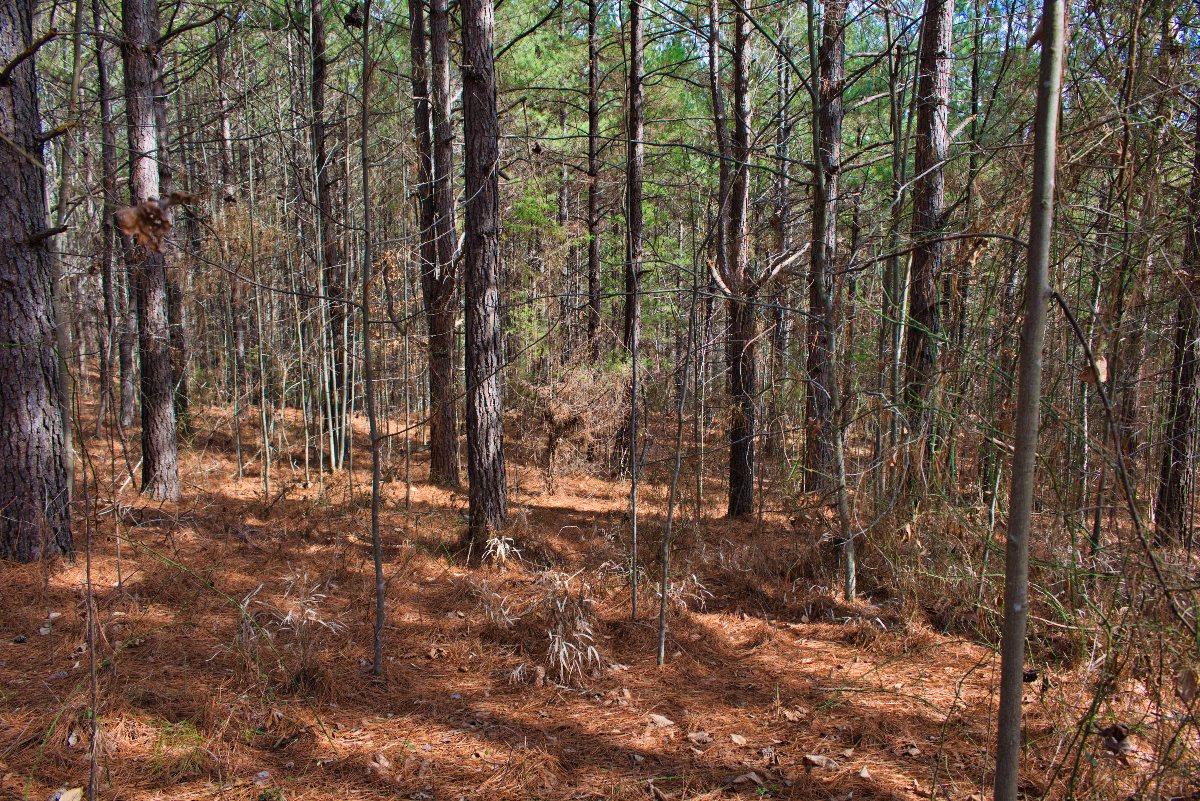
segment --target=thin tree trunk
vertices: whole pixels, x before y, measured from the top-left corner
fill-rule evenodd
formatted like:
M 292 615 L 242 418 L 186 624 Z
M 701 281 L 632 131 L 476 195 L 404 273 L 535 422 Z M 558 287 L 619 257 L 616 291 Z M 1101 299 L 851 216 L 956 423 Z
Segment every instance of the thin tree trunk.
M 166 266 L 163 254 L 139 244 L 133 251 L 141 370 L 142 466 L 142 491 L 156 500 L 177 500 L 181 492 L 178 468 L 173 373 L 171 359 Z M 157 4 L 152 0 L 122 0 L 126 103 L 132 201 L 136 206 L 159 197 L 158 141 L 154 97 L 159 28 Z
M 363 20 L 361 47 L 362 89 L 360 127 L 361 180 L 363 210 L 363 254 L 361 266 L 361 306 L 364 396 L 369 428 L 369 445 L 371 452 L 371 514 L 370 532 L 374 565 L 375 589 L 375 618 L 373 630 L 373 650 L 372 673 L 377 676 L 383 675 L 383 634 L 386 617 L 385 603 L 386 597 L 379 518 L 381 473 L 370 320 L 370 283 L 372 268 L 372 208 L 370 186 L 369 134 L 370 130 L 370 87 L 373 67 L 369 47 L 369 34 L 371 23 L 371 0 L 365 0 L 363 8 Z
M 1035 127 L 1035 147 L 1029 241 L 1014 438 L 1014 449 L 1007 536 L 1001 662 L 1001 679 L 994 798 L 998 801 L 1017 801 L 1018 777 L 1022 746 L 1021 725 L 1026 622 L 1028 614 L 1028 582 L 1029 538 L 1037 452 L 1041 390 L 1042 357 L 1049 289 L 1048 278 L 1054 210 L 1055 164 L 1064 37 L 1064 0 L 1046 0 L 1043 7 L 1042 34 L 1043 47 L 1040 64 Z
M 119 336 L 118 323 L 117 280 L 114 272 L 116 231 L 113 222 L 113 213 L 118 204 L 116 189 L 118 168 L 116 144 L 117 133 L 113 110 L 113 95 L 108 73 L 109 63 L 105 51 L 105 39 L 98 35 L 94 38 L 96 53 L 96 64 L 101 131 L 102 208 L 100 230 L 101 277 L 105 324 L 100 350 L 101 386 L 101 402 L 95 428 L 98 435 L 107 409 L 115 406 L 111 374 L 116 342 Z M 99 0 L 92 0 L 93 26 L 98 33 L 103 30 Z
M 325 373 L 326 422 L 330 445 L 330 467 L 339 470 L 348 455 L 349 441 L 346 411 L 346 337 L 347 317 L 344 301 L 347 276 L 341 253 L 340 244 L 333 207 L 333 171 L 337 163 L 328 151 L 325 88 L 328 64 L 324 14 L 320 0 L 310 0 L 312 134 L 317 202 L 317 228 L 324 297 L 322 301 L 327 307 L 328 353 L 328 368 Z
M 588 313 L 587 334 L 593 360 L 599 360 L 601 353 L 599 333 L 601 322 L 601 269 L 600 252 L 599 149 L 599 100 L 600 78 L 599 67 L 598 8 L 600 0 L 588 0 L 588 194 L 587 205 L 588 247 Z
M 755 295 L 757 288 L 751 279 L 749 261 L 749 176 L 750 138 L 748 24 L 745 14 L 739 11 L 735 18 L 733 73 L 733 127 L 730 150 L 733 161 L 725 242 L 727 251 L 725 280 L 731 294 L 727 304 L 728 316 L 727 354 L 731 403 L 729 431 L 729 487 L 727 512 L 730 517 L 749 517 L 753 512 L 757 387 Z

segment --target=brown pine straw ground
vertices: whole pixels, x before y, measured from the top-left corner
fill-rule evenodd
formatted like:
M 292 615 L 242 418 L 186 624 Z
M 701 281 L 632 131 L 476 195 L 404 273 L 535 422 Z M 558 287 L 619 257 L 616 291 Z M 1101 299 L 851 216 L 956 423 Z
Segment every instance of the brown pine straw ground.
M 344 474 L 303 487 L 303 472 L 276 453 L 270 500 L 264 503 L 255 427 L 245 424 L 246 476 L 237 482 L 227 409 L 197 414 L 197 429 L 181 456 L 185 495 L 179 504 L 155 504 L 135 494 L 123 455 L 104 438 L 88 438 L 86 452 L 102 478 L 87 489 L 99 501 L 91 567 L 98 621 L 99 797 L 105 799 L 657 799 L 979 799 L 991 782 L 998 661 L 991 649 L 938 633 L 895 601 L 844 603 L 795 568 L 814 540 L 772 512 L 759 522 L 735 523 L 719 518 L 722 489 L 714 471 L 705 520 L 683 513 L 677 529 L 667 665 L 655 665 L 658 561 L 667 474 L 652 471 L 642 501 L 642 588 L 638 621 L 629 621 L 627 483 L 577 474 L 559 476 L 552 495 L 510 431 L 513 538 L 523 552 L 506 563 L 469 566 L 455 545 L 464 525 L 465 496 L 427 485 L 427 454 L 414 452 L 411 510 L 404 507 L 403 457 L 393 451 L 382 520 L 387 582 L 386 677 L 380 682 L 370 676 L 373 581 L 368 529 L 368 453 L 356 451 L 356 483 L 350 500 Z M 89 666 L 85 631 L 85 533 L 81 510 L 74 524 L 80 555 L 73 564 L 0 565 L 0 798 L 46 799 L 56 788 L 87 785 L 90 733 Z M 1048 666 L 1027 694 L 1025 788 L 1030 797 L 1062 797 L 1070 767 L 1058 764 L 1092 695 L 1080 669 Z M 589 618 L 598 664 L 584 653 L 583 676 L 561 683 L 546 654 L 557 601 Z M 1079 797 L 1123 798 L 1152 755 L 1134 752 L 1126 766 L 1104 755 L 1093 735 L 1080 764 Z M 289 420 L 292 456 L 301 467 L 299 420 Z M 1132 685 L 1120 695 L 1122 715 L 1142 703 Z

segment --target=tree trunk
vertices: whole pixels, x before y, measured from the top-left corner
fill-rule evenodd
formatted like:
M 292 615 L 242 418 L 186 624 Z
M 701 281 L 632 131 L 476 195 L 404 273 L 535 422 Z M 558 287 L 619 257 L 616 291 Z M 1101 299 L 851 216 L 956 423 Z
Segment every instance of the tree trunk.
M 178 469 L 173 371 L 171 359 L 166 266 L 163 254 L 143 245 L 136 245 L 132 251 L 138 322 L 138 339 L 141 368 L 142 468 L 142 490 L 156 500 L 177 500 L 181 491 Z M 130 182 L 132 201 L 136 206 L 159 196 L 158 141 L 154 102 L 158 32 L 158 10 L 154 0 L 122 0 L 127 125 L 130 156 Z
M 31 56 L 15 66 L 0 89 L 0 100 L 6 111 L 0 118 L 0 262 L 0 343 L 0 352 L 0 465 L 0 558 L 28 561 L 72 551 L 68 479 L 59 395 L 59 365 L 55 342 L 55 319 L 52 296 L 52 255 L 48 246 L 44 174 L 40 166 L 43 152 L 35 61 Z M 0 7 L 0 64 L 9 65 L 33 42 L 34 3 L 30 0 L 15 0 Z
M 748 31 L 746 16 L 740 11 L 736 13 L 733 74 L 733 127 L 730 149 L 734 162 L 731 176 L 726 244 L 726 283 L 731 293 L 728 303 L 729 322 L 727 348 L 731 405 L 729 431 L 729 484 L 727 512 L 730 517 L 747 517 L 753 513 L 753 486 L 755 469 L 756 397 L 757 390 L 755 286 L 749 273 L 749 239 L 748 235 L 750 132 Z
M 1043 349 L 1049 288 L 1048 278 L 1054 209 L 1055 167 L 1064 31 L 1064 0 L 1045 0 L 1042 24 L 1043 40 L 1035 120 L 1035 149 L 1028 253 L 1014 437 L 1014 450 L 1007 534 L 1001 664 L 1001 676 L 994 797 L 996 801 L 1016 801 L 1022 743 L 1021 726 L 1026 622 L 1028 614 L 1028 576 L 1029 542 L 1038 440 Z
M 833 275 L 836 265 L 843 110 L 842 97 L 844 77 L 846 0 L 831 0 L 825 4 L 822 40 L 818 52 L 818 99 L 815 116 L 815 161 L 814 202 L 809 297 L 811 320 L 807 369 L 809 380 L 806 401 L 804 460 L 804 488 L 811 492 L 822 492 L 830 486 L 832 476 L 834 411 L 831 399 L 832 382 L 837 380 L 833 370 L 834 283 Z
M 333 206 L 333 173 L 338 165 L 328 151 L 325 90 L 328 62 L 324 15 L 320 0 L 312 0 L 310 10 L 312 139 L 316 180 L 319 256 L 327 315 L 329 356 L 324 385 L 326 401 L 327 430 L 331 447 L 330 462 L 334 469 L 340 468 L 348 454 L 349 444 L 346 413 L 346 349 L 345 336 L 347 317 L 344 301 L 346 278 Z
M 1195 216 L 1200 207 L 1200 115 L 1197 115 L 1197 128 L 1190 198 L 1191 211 L 1186 220 L 1187 227 L 1183 268 L 1194 289 L 1181 293 L 1177 306 L 1171 364 L 1167 427 L 1163 449 L 1155 517 L 1156 536 L 1161 545 L 1177 541 L 1185 530 L 1186 478 L 1190 463 L 1197 390 L 1198 357 L 1197 340 L 1200 336 L 1200 324 L 1194 287 L 1200 285 L 1200 217 Z
M 912 276 L 905 360 L 906 403 L 917 439 L 913 448 L 914 480 L 921 481 L 924 454 L 932 426 L 929 398 L 937 364 L 938 344 L 941 328 L 937 280 L 942 271 L 945 245 L 941 240 L 944 223 L 944 165 L 949 145 L 948 112 L 952 58 L 951 48 L 954 5 L 952 0 L 927 0 L 922 31 L 917 88 L 917 125 L 915 159 Z
M 599 0 L 588 0 L 588 196 L 587 205 L 588 247 L 588 313 L 587 334 L 593 360 L 598 360 L 601 352 L 599 333 L 601 322 L 601 287 L 599 183 L 599 93 L 600 83 L 599 60 L 598 15 Z
M 101 400 L 96 429 L 99 434 L 105 410 L 115 406 L 112 383 L 112 367 L 115 345 L 119 337 L 118 320 L 117 279 L 114 271 L 116 230 L 113 221 L 113 213 L 118 204 L 117 193 L 118 166 L 116 144 L 117 131 L 113 111 L 113 95 L 108 73 L 109 65 L 103 37 L 97 35 L 95 39 L 97 79 L 101 129 L 102 208 L 100 230 L 101 277 L 104 314 L 104 331 L 100 342 Z M 93 26 L 98 33 L 103 28 L 99 0 L 92 0 Z
M 456 403 L 454 388 L 454 308 L 456 277 L 453 256 L 455 243 L 451 176 L 453 136 L 449 118 L 449 23 L 445 0 L 431 0 L 430 19 L 433 78 L 431 87 L 426 68 L 426 34 L 422 0 L 410 0 L 414 119 L 419 185 L 417 192 L 421 243 L 421 286 L 428 331 L 428 362 L 431 480 L 445 486 L 458 486 L 459 474 Z
M 499 136 L 494 65 L 494 0 L 464 0 L 462 7 L 463 45 L 463 102 L 466 172 L 465 254 L 467 463 L 469 487 L 469 514 L 468 543 L 480 543 L 505 522 L 507 511 L 507 490 L 504 460 L 500 372 L 503 355 L 499 303 Z

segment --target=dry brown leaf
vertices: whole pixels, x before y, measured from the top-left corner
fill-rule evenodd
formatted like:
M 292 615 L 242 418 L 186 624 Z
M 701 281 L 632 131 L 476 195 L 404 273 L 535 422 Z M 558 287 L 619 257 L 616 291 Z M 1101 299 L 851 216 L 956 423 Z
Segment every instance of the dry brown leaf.
M 1092 385 L 1106 383 L 1108 378 L 1107 371 L 1107 360 L 1103 357 L 1095 357 L 1095 370 L 1090 363 L 1082 369 L 1079 374 L 1079 379 L 1084 382 Z
M 698 744 L 707 744 L 712 742 L 712 736 L 706 731 L 695 731 L 687 734 L 687 739 L 692 742 Z
M 1189 667 L 1181 671 L 1177 678 L 1177 693 L 1184 702 L 1190 704 L 1197 696 L 1197 692 L 1200 687 L 1200 681 L 1195 668 Z
M 655 725 L 661 727 L 670 727 L 675 725 L 674 721 L 662 715 L 654 713 L 649 716 L 650 721 Z
M 814 754 L 805 754 L 803 757 L 803 763 L 806 770 L 810 770 L 814 768 L 818 768 L 832 770 L 836 770 L 839 766 L 836 760 L 824 755 Z

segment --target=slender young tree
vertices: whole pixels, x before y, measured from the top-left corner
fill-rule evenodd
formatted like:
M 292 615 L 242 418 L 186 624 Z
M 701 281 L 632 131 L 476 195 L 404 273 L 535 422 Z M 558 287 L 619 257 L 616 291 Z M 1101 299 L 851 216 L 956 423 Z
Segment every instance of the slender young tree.
M 0 91 L 0 221 L 0 377 L 0 480 L 0 558 L 28 561 L 72 551 L 68 479 L 59 392 L 59 362 L 55 344 L 55 318 L 52 296 L 52 254 L 47 244 L 57 232 L 47 227 L 45 178 L 41 165 L 43 150 L 33 36 L 34 0 L 15 0 L 0 7 L 0 62 L 7 74 Z
M 142 491 L 157 500 L 174 500 L 180 498 L 181 488 L 178 467 L 173 371 L 171 358 L 166 265 L 164 255 L 155 248 L 142 244 L 132 250 L 137 305 L 142 433 Z M 159 141 L 154 97 L 159 51 L 159 20 L 157 3 L 152 0 L 122 0 L 122 11 L 124 39 L 122 46 L 124 64 L 131 195 L 134 206 L 156 202 L 159 195 Z
M 327 348 L 328 356 L 324 379 L 326 429 L 330 447 L 330 464 L 335 470 L 341 467 L 349 453 L 350 442 L 345 393 L 347 378 L 346 318 L 345 297 L 346 266 L 343 259 L 337 219 L 334 214 L 334 188 L 337 178 L 338 162 L 330 151 L 328 122 L 326 118 L 326 85 L 329 62 L 323 0 L 311 0 L 309 17 L 311 60 L 310 100 L 311 104 L 311 132 L 315 175 L 318 247 L 328 331 Z
M 1018 775 L 1022 745 L 1021 723 L 1026 623 L 1029 609 L 1028 586 L 1029 539 L 1035 477 L 1041 398 L 1042 357 L 1049 297 L 1049 263 L 1054 214 L 1056 156 L 1064 35 L 1064 0 L 1045 0 L 1042 16 L 1042 44 L 1035 121 L 1033 192 L 1030 210 L 1030 229 L 1014 433 L 1014 449 L 1007 535 L 1001 665 L 1001 680 L 994 793 L 995 801 L 1016 801 L 1018 794 Z
M 599 179 L 600 164 L 599 99 L 601 77 L 599 60 L 598 11 L 600 0 L 588 0 L 588 177 L 587 214 L 588 246 L 587 257 L 588 309 L 587 334 L 593 360 L 600 359 L 601 347 L 599 336 L 601 315 L 600 206 Z
M 363 241 L 360 306 L 362 330 L 363 386 L 369 429 L 369 444 L 371 455 L 371 489 L 370 524 L 375 584 L 375 618 L 373 630 L 373 648 L 372 673 L 377 676 L 383 675 L 383 636 L 386 619 L 386 586 L 383 567 L 380 521 L 381 461 L 376 402 L 373 344 L 370 310 L 370 289 L 373 266 L 370 152 L 370 93 L 373 65 L 370 49 L 371 0 L 365 0 L 362 10 L 361 56 L 360 163 L 361 190 L 363 201 Z
M 462 3 L 463 59 L 462 67 L 465 156 L 465 279 L 467 462 L 469 489 L 468 544 L 480 543 L 504 524 L 507 514 L 507 488 L 504 457 L 500 371 L 503 357 L 499 304 L 499 132 L 494 61 L 494 0 L 466 0 Z
M 459 486 L 460 475 L 455 369 L 455 303 L 458 285 L 458 261 L 455 216 L 453 153 L 454 131 L 451 119 L 450 20 L 447 0 L 430 0 L 429 18 L 431 67 L 430 76 L 430 101 L 432 128 L 433 162 L 434 235 L 436 239 L 437 272 L 427 279 L 423 276 L 423 291 L 431 301 L 428 306 L 431 434 L 431 475 L 434 481 L 450 486 Z

